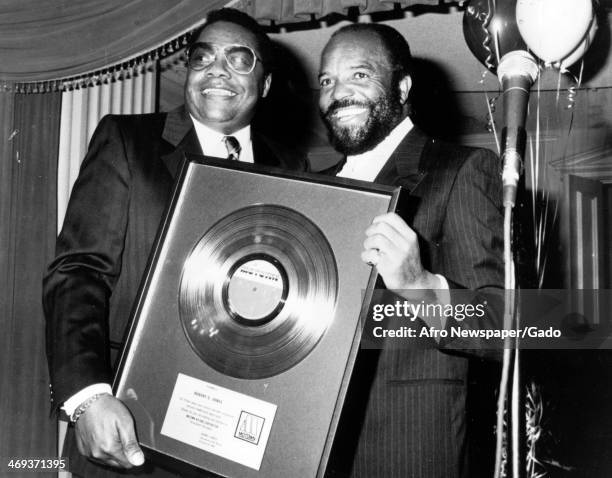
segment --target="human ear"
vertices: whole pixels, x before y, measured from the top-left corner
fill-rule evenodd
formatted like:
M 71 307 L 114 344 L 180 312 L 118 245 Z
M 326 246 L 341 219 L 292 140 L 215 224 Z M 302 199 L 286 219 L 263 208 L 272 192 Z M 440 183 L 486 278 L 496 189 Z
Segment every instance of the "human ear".
M 406 75 L 400 80 L 399 84 L 400 96 L 400 100 L 402 104 L 405 104 L 408 100 L 409 93 L 412 86 L 412 81 L 410 76 Z
M 272 74 L 268 73 L 265 77 L 264 81 L 263 90 L 261 96 L 264 99 L 267 95 L 271 86 L 272 78 Z

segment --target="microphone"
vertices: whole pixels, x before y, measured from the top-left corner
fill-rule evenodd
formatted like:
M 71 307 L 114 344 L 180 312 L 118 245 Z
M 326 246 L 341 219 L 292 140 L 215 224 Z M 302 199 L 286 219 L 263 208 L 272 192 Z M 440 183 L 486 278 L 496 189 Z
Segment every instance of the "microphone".
M 523 50 L 514 50 L 504 55 L 499 62 L 497 69 L 498 77 L 503 89 L 504 125 L 502 132 L 502 152 L 501 156 L 503 167 L 502 172 L 503 194 L 503 202 L 504 206 L 514 207 L 516 199 L 518 181 L 522 172 L 523 158 L 525 150 L 526 138 L 525 125 L 530 88 L 538 76 L 538 66 L 532 55 Z

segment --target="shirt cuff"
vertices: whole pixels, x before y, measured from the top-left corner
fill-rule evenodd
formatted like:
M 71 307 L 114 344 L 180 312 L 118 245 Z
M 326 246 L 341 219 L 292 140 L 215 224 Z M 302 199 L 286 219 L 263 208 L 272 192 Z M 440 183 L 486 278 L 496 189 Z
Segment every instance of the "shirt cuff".
M 441 284 L 440 288 L 435 290 L 434 292 L 439 303 L 443 305 L 451 304 L 450 289 L 449 284 L 445 277 L 439 274 L 434 275 L 439 278 Z M 441 317 L 441 325 L 442 329 L 446 329 L 446 324 L 447 322 L 446 317 Z
M 448 282 L 445 277 L 439 274 L 435 274 L 436 278 L 437 276 L 441 282 L 441 286 L 440 289 L 444 289 L 449 290 L 450 288 Z
M 102 394 L 107 393 L 112 395 L 112 389 L 109 383 L 98 383 L 86 387 L 66 400 L 61 408 L 65 412 L 67 416 L 71 417 L 79 406 L 89 398 L 97 394 Z
M 438 299 L 441 303 L 448 304 L 451 302 L 450 297 L 450 288 L 448 282 L 445 277 L 439 274 L 434 275 L 439 278 L 441 285 L 439 289 L 436 289 L 435 293 Z

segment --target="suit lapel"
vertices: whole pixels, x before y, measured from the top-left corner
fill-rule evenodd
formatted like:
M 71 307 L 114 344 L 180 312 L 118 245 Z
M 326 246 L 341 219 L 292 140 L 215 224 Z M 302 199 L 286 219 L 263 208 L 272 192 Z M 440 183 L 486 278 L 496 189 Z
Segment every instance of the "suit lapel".
M 202 155 L 202 150 L 190 117 L 183 106 L 168 113 L 164 127 L 162 137 L 170 146 L 170 150 L 166 153 L 162 155 L 162 160 L 166 166 L 172 177 L 175 177 L 185 156 L 186 153 Z
M 425 152 L 429 138 L 420 130 L 415 125 L 412 130 L 407 134 L 380 171 L 374 181 L 376 183 L 394 186 L 401 186 L 405 188 L 411 193 L 413 193 L 426 176 Z
M 255 164 L 275 167 L 280 167 L 281 165 L 277 156 L 272 150 L 263 138 L 263 137 L 251 129 L 251 139 L 254 161 Z

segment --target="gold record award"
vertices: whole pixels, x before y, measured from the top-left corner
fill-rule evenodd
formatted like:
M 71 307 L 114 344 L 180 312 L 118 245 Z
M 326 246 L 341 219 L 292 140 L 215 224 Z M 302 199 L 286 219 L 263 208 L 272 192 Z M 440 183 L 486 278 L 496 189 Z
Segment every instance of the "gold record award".
M 376 276 L 374 270 L 360 260 L 364 232 L 375 216 L 397 208 L 400 189 L 313 175 L 297 175 L 283 171 L 194 157 L 186 161 L 180 173 L 134 307 L 130 329 L 122 352 L 113 388 L 134 416 L 138 439 L 148 458 L 184 476 L 200 476 L 203 469 L 227 478 L 312 478 L 324 475 Z
M 198 242 L 185 262 L 179 289 L 179 309 L 181 322 L 189 342 L 198 355 L 215 370 L 236 378 L 257 379 L 273 376 L 293 366 L 307 356 L 320 340 L 333 316 L 337 292 L 337 268 L 330 245 L 318 227 L 304 215 L 283 206 L 265 204 L 246 207 L 229 214 L 211 227 Z

